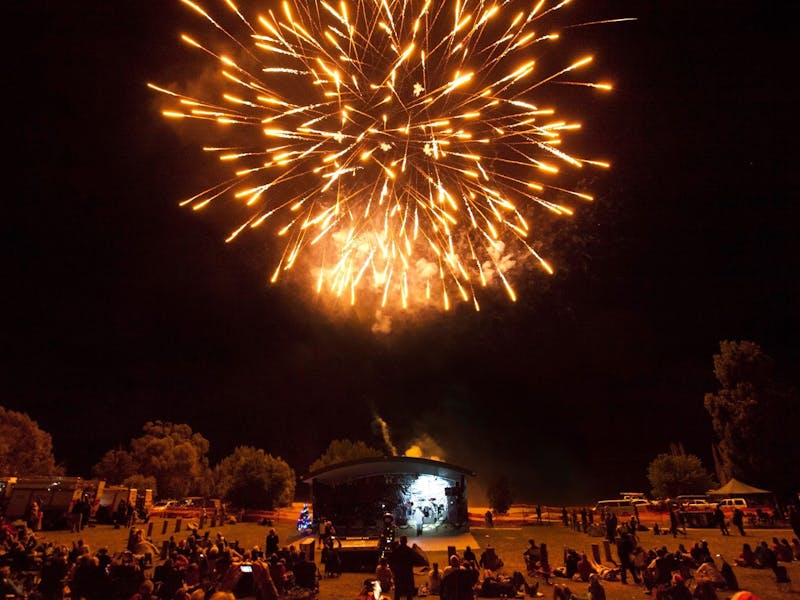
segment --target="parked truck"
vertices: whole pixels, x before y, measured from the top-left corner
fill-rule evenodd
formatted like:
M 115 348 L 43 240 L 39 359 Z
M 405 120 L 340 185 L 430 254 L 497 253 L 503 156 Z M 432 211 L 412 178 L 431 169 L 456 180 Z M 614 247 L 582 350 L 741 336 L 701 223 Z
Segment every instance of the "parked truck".
M 104 482 L 85 480 L 78 477 L 41 476 L 37 477 L 19 477 L 10 488 L 4 510 L 5 520 L 11 522 L 22 519 L 29 520 L 30 510 L 34 502 L 38 505 L 41 516 L 41 528 L 46 529 L 66 528 L 69 516 L 75 503 L 85 497 L 89 502 L 92 515 L 96 511 L 104 486 Z

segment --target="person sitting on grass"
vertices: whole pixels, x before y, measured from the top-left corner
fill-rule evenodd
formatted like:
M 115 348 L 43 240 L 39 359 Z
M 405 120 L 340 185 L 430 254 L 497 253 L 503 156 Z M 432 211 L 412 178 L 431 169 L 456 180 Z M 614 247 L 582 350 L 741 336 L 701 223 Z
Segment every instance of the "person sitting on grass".
M 441 587 L 442 576 L 442 572 L 439 570 L 439 566 L 437 562 L 432 563 L 432 569 L 428 576 L 428 586 L 429 594 L 434 595 L 439 595 Z
M 375 575 L 383 591 L 391 591 L 393 584 L 393 574 L 386 557 L 381 557 L 379 560 L 379 564 L 377 565 Z M 435 563 L 434 566 L 438 566 Z
M 792 562 L 793 558 L 793 552 L 791 546 L 786 538 L 782 538 L 781 540 L 777 540 L 777 538 L 772 538 L 776 542 L 773 549 L 777 556 L 777 560 L 783 562 Z
M 497 554 L 495 548 L 489 545 L 481 555 L 479 562 L 479 566 L 484 569 L 494 572 L 498 571 L 503 567 L 504 563 Z
M 735 560 L 736 565 L 742 567 L 756 567 L 756 556 L 751 547 L 749 543 L 744 543 L 743 546 L 742 553 Z
M 529 547 L 523 552 L 523 556 L 528 573 L 535 571 L 538 566 L 540 558 L 540 552 L 539 548 L 535 543 L 533 539 L 528 539 Z
M 596 569 L 592 565 L 585 553 L 582 553 L 579 560 L 577 564 L 577 574 L 581 581 L 586 582 L 590 581 L 591 575 L 597 573 Z
M 686 585 L 683 577 L 679 574 L 674 574 L 672 578 L 671 584 L 665 593 L 666 597 L 670 600 L 692 600 L 692 593 Z
M 472 600 L 474 597 L 474 589 L 475 581 L 472 572 L 468 569 L 463 567 L 455 554 L 450 557 L 451 564 L 446 573 L 442 579 L 440 593 L 442 600 Z

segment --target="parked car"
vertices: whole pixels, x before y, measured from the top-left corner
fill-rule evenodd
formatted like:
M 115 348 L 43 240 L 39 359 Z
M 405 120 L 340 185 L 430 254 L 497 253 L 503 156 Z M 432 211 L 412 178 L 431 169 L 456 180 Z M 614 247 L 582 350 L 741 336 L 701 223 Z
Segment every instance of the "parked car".
M 174 499 L 161 499 L 154 502 L 150 508 L 148 515 L 152 517 L 164 516 L 169 509 L 176 508 L 178 505 L 178 501 Z
M 611 500 L 599 500 L 593 510 L 596 515 L 602 512 L 610 513 L 614 513 L 619 517 L 629 517 L 634 515 L 633 505 L 631 501 L 626 499 L 615 499 Z
M 715 504 L 710 503 L 705 499 L 693 499 L 686 502 L 683 506 L 684 510 L 691 511 L 706 511 L 711 510 L 715 508 Z
M 737 508 L 744 509 L 748 507 L 747 501 L 743 498 L 724 498 L 719 501 L 720 506 L 724 509 L 728 508 L 733 509 Z

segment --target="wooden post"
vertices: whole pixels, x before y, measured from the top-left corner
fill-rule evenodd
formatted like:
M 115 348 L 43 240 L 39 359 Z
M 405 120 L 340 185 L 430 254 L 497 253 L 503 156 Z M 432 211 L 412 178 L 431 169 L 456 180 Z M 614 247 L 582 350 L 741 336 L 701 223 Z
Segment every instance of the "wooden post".
M 604 554 L 606 560 L 612 563 L 616 564 L 611 554 L 610 546 L 610 542 L 608 540 L 604 540 L 603 542 Z
M 591 546 L 592 557 L 596 563 L 601 564 L 603 562 L 601 558 L 600 552 L 600 548 L 598 543 L 592 543 Z

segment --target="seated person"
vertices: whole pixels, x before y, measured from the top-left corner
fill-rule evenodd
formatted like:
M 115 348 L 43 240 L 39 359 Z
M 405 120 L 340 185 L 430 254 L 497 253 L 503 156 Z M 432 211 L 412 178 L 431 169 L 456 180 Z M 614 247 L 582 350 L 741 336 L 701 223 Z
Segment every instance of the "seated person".
M 782 538 L 776 546 L 775 551 L 778 561 L 787 562 L 792 562 L 793 558 L 793 551 L 791 546 L 786 538 Z
M 578 564 L 580 560 L 580 557 L 576 550 L 572 549 L 568 549 L 565 555 L 565 573 L 566 577 L 571 579 L 578 571 Z
M 582 582 L 586 582 L 590 581 L 590 576 L 597 573 L 596 569 L 592 565 L 585 553 L 581 554 L 581 555 L 577 565 L 577 574 Z
M 711 583 L 715 588 L 722 589 L 726 587 L 726 583 L 724 578 L 712 560 L 707 560 L 696 569 L 695 576 L 695 581 L 700 582 L 707 581 Z
M 496 575 L 491 575 L 484 578 L 481 584 L 478 595 L 485 598 L 514 597 L 517 593 L 517 589 L 513 582 L 509 578 Z
M 481 555 L 479 563 L 479 566 L 490 571 L 499 571 L 505 563 L 497 556 L 495 548 L 491 546 L 487 546 L 486 550 Z
M 749 543 L 744 543 L 742 552 L 738 558 L 734 560 L 736 564 L 741 567 L 756 567 L 756 557 Z
M 560 584 L 554 584 L 553 589 L 553 600 L 579 600 L 577 596 L 572 592 L 568 586 Z
M 606 600 L 606 596 L 604 587 L 603 587 L 597 574 L 592 574 L 589 578 L 588 595 L 591 600 Z
M 374 579 L 371 578 L 364 580 L 363 584 L 356 599 L 357 600 L 380 600 L 388 598 L 381 594 L 376 597 L 375 592 L 375 585 L 378 581 Z
M 316 590 L 318 587 L 318 571 L 315 563 L 307 560 L 305 554 L 300 553 L 295 563 L 293 570 L 294 580 L 294 584 L 298 587 L 305 589 Z
M 533 539 L 528 539 L 529 547 L 523 552 L 523 556 L 528 572 L 534 571 L 538 565 L 540 558 L 540 549 L 535 543 Z
M 432 569 L 428 576 L 428 590 L 429 594 L 434 595 L 439 595 L 441 587 L 442 576 L 442 572 L 439 570 L 438 563 L 434 562 L 432 565 Z
M 386 557 L 381 557 L 377 566 L 376 569 L 375 575 L 383 591 L 388 591 L 392 589 L 393 583 L 393 574 Z

